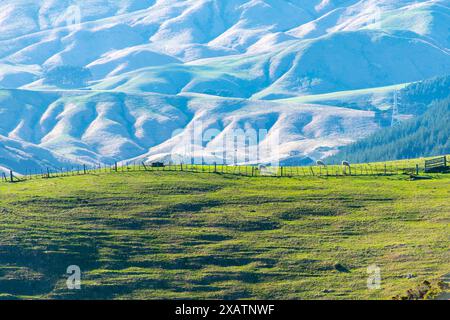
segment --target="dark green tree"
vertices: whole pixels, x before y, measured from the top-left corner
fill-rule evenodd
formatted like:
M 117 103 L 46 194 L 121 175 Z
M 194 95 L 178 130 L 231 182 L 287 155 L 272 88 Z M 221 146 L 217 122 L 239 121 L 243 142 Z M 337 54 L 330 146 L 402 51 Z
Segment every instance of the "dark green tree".
M 59 66 L 46 70 L 44 74 L 44 84 L 52 85 L 63 88 L 81 88 L 87 86 L 88 82 L 92 77 L 91 71 L 83 67 L 73 66 Z

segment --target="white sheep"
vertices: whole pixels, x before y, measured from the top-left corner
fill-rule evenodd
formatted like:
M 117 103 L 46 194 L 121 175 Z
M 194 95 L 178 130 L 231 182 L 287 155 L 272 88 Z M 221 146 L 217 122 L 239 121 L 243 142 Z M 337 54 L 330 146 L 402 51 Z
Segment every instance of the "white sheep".
M 344 171 L 343 169 L 345 175 L 347 175 L 347 168 L 349 169 L 349 173 L 350 175 L 352 174 L 351 169 L 351 167 L 350 162 L 346 161 L 342 161 L 342 166 L 344 167 Z

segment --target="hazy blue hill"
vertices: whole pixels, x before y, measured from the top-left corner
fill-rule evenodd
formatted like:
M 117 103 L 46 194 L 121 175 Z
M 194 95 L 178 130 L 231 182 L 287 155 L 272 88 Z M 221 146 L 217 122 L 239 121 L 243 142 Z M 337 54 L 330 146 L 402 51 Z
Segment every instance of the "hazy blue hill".
M 335 154 L 341 148 L 391 125 L 393 94 L 410 83 L 450 73 L 450 40 L 448 36 L 450 9 L 449 0 L 187 0 L 39 0 L 0 0 L 0 168 L 24 172 L 32 164 L 41 165 L 60 161 L 76 165 L 113 161 L 157 161 L 171 158 L 191 160 L 193 151 L 204 153 L 207 161 L 220 162 L 224 147 L 229 155 L 236 149 L 222 141 L 240 130 L 265 130 L 269 134 L 252 145 L 253 150 L 274 144 L 279 151 L 267 153 L 259 162 L 266 163 L 275 160 L 290 163 L 299 159 L 322 159 Z M 403 120 L 422 115 L 431 101 L 445 97 L 450 81 L 444 77 L 438 85 L 436 80 L 411 86 L 401 94 L 400 111 Z M 209 143 L 198 143 L 189 138 L 201 120 L 205 130 L 218 130 Z

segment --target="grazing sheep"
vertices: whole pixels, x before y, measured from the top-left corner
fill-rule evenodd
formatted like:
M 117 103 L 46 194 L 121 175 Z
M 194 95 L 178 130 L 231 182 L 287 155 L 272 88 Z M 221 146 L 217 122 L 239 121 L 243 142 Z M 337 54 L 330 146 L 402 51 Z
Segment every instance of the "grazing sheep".
M 344 168 L 343 173 L 344 171 L 344 175 L 347 175 L 347 168 L 349 169 L 349 173 L 350 175 L 352 174 L 351 170 L 351 166 L 349 162 L 348 161 L 344 161 L 343 160 L 342 165 Z
M 317 160 L 316 163 L 317 166 L 321 166 L 326 167 L 326 165 L 323 161 L 319 160 Z
M 279 168 L 278 167 L 274 167 L 263 165 L 258 165 L 259 174 L 265 176 L 276 176 L 278 173 Z
M 347 161 L 343 161 L 342 164 L 342 166 L 349 167 L 351 167 L 350 163 Z

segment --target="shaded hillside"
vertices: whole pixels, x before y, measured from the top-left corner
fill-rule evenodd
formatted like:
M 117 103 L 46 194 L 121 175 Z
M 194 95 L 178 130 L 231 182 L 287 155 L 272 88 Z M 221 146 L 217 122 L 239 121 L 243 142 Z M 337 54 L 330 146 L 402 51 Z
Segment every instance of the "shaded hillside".
M 439 77 L 410 84 L 405 88 L 400 91 L 400 112 L 416 114 L 423 114 L 427 109 L 427 108 L 433 101 L 445 99 L 450 95 L 450 75 Z

